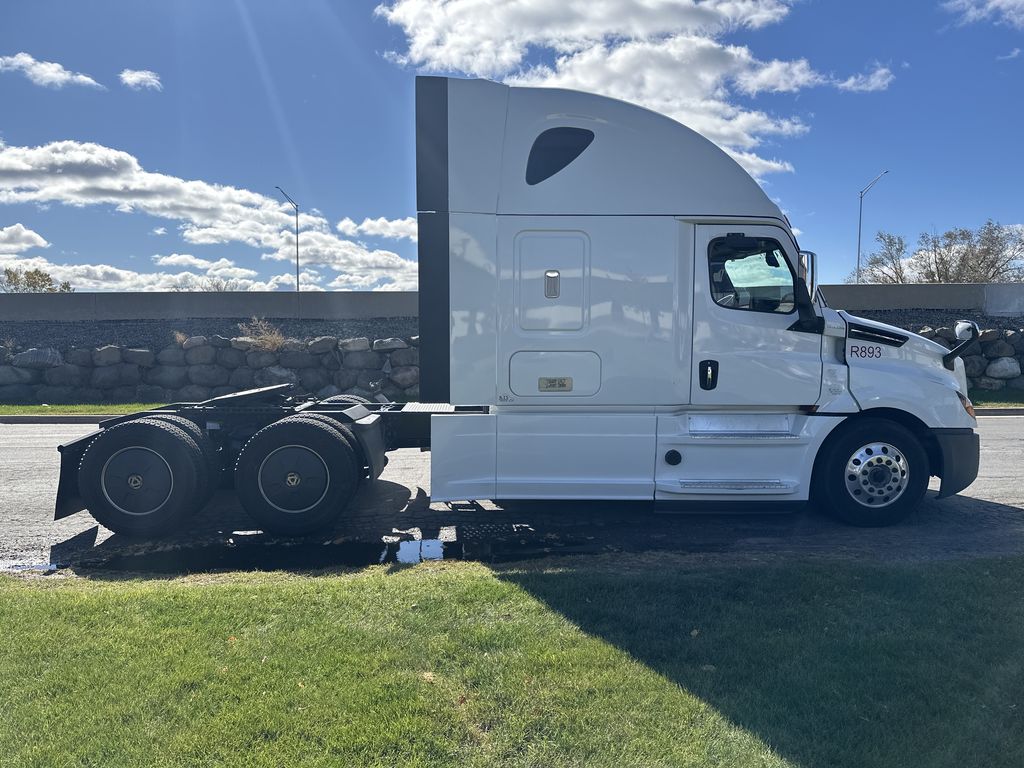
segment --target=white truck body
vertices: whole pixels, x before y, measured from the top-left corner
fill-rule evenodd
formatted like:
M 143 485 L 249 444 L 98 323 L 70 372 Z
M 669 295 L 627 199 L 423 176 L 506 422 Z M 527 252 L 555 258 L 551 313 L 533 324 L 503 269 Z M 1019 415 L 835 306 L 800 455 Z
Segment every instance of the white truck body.
M 977 472 L 977 446 L 962 360 L 944 360 L 950 350 L 906 331 L 848 315 L 809 300 L 799 247 L 786 217 L 739 164 L 705 138 L 666 117 L 617 100 L 566 90 L 510 87 L 485 81 L 431 78 L 417 80 L 417 165 L 423 401 L 456 405 L 456 413 L 434 415 L 431 424 L 431 496 L 438 501 L 481 499 L 615 499 L 681 501 L 806 501 L 811 495 L 814 466 L 830 434 L 849 420 L 867 414 L 912 428 L 931 457 L 929 474 L 942 476 L 944 496 L 966 486 Z
M 851 525 L 887 525 L 903 519 L 925 494 L 930 476 L 941 477 L 940 498 L 964 489 L 977 476 L 979 448 L 961 355 L 977 336 L 977 326 L 957 323 L 962 343 L 952 351 L 916 335 L 830 309 L 813 291 L 814 255 L 800 250 L 787 220 L 751 177 L 717 147 L 682 125 L 639 107 L 587 94 L 430 77 L 418 79 L 416 117 L 422 403 L 375 403 L 352 395 L 318 398 L 293 394 L 289 384 L 253 389 L 194 403 L 177 403 L 104 421 L 98 430 L 62 446 L 55 519 L 86 509 L 104 526 L 125 536 L 153 536 L 181 529 L 229 478 L 241 505 L 262 530 L 292 536 L 328 529 L 347 508 L 361 482 L 381 476 L 390 449 L 431 447 L 431 499 L 602 499 L 694 504 L 698 510 L 716 510 L 721 504 L 765 502 L 788 506 L 812 499 Z

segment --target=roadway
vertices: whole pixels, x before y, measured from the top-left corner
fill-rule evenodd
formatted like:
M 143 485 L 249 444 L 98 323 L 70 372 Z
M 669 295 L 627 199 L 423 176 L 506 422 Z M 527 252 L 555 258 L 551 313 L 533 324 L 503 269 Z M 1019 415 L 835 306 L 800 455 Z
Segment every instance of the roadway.
M 0 571 L 70 566 L 78 570 L 110 568 L 180 572 L 226 568 L 307 568 L 394 561 L 407 562 L 450 555 L 509 560 L 558 553 L 617 552 L 677 552 L 706 560 L 782 556 L 832 556 L 902 560 L 993 556 L 1024 553 L 1024 485 L 1020 467 L 1024 417 L 981 417 L 980 422 L 982 453 L 980 478 L 960 496 L 940 501 L 931 492 L 917 513 L 901 525 L 886 529 L 849 529 L 812 510 L 794 514 L 682 515 L 655 514 L 645 505 L 569 503 L 523 503 L 502 507 L 490 503 L 450 505 L 429 503 L 429 453 L 407 450 L 394 452 L 381 480 L 363 487 L 335 530 L 297 546 L 256 532 L 229 492 L 222 492 L 195 518 L 189 530 L 157 542 L 132 542 L 111 534 L 84 512 L 59 521 L 52 520 L 59 465 L 56 446 L 95 429 L 87 425 L 0 425 Z

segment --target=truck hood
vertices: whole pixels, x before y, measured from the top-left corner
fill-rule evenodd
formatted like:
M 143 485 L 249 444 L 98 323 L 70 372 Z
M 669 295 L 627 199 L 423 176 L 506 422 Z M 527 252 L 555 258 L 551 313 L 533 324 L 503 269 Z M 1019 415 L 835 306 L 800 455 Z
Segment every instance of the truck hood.
M 935 380 L 954 385 L 960 392 L 967 393 L 967 381 L 963 361 L 957 358 L 952 372 L 941 361 L 949 349 L 920 335 L 895 326 L 862 317 L 840 310 L 839 313 L 847 323 L 848 352 L 850 344 L 864 344 L 882 347 L 885 360 L 892 362 L 897 360 L 921 369 L 921 373 Z M 873 362 L 872 358 L 860 359 L 848 354 L 847 361 L 851 366 L 860 363 L 869 365 Z M 872 332 L 877 333 L 877 339 L 871 340 Z

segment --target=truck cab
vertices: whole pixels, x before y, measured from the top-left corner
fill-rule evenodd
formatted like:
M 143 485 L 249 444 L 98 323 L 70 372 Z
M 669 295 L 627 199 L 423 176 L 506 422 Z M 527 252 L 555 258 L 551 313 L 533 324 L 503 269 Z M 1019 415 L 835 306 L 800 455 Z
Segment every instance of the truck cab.
M 510 87 L 485 81 L 426 77 L 417 79 L 417 185 L 419 249 L 423 399 L 455 405 L 455 413 L 432 416 L 432 499 L 627 499 L 690 504 L 700 509 L 735 502 L 801 503 L 816 498 L 850 523 L 872 525 L 896 522 L 921 500 L 931 475 L 942 478 L 940 497 L 962 490 L 977 474 L 978 446 L 962 361 L 948 349 L 914 334 L 827 307 L 814 287 L 815 255 L 801 250 L 786 217 L 736 161 L 699 134 L 661 115 L 612 99 L 566 90 Z

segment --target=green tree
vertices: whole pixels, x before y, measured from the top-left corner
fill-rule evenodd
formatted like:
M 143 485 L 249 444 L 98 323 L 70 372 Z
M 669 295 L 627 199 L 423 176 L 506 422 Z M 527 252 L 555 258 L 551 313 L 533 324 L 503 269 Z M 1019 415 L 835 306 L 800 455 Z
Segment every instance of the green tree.
M 75 291 L 68 281 L 56 282 L 50 274 L 40 269 L 23 270 L 16 267 L 8 267 L 3 269 L 3 274 L 0 278 L 0 292 L 7 293 L 69 293 Z

